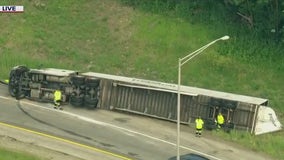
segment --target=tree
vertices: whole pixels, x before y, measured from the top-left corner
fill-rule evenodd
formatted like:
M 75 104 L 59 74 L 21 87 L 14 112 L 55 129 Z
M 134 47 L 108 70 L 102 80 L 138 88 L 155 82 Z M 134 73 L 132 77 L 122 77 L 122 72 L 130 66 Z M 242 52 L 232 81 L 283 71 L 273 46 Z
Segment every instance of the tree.
M 224 0 L 224 2 L 228 8 L 232 11 L 236 11 L 236 13 L 240 18 L 240 19 L 245 21 L 252 30 L 262 33 L 263 35 L 271 37 L 277 41 L 284 40 L 283 34 L 284 32 L 284 2 L 279 0 Z

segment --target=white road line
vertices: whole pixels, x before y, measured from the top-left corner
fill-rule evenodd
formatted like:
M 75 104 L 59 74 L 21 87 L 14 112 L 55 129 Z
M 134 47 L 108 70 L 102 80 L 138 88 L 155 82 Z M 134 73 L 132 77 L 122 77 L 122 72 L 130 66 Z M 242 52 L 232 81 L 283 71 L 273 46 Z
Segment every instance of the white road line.
M 0 98 L 9 100 L 10 99 L 6 97 L 0 96 Z
M 99 121 L 86 117 L 82 116 L 72 113 L 60 110 L 60 111 L 45 107 L 35 104 L 23 101 L 20 102 L 23 103 L 33 106 L 38 107 L 48 110 L 50 110 L 60 112 L 67 115 L 77 118 L 81 120 L 96 124 L 104 126 L 106 126 L 129 132 L 133 134 L 134 134 L 149 138 L 150 139 L 165 143 L 174 146 L 176 146 L 176 143 L 174 143 L 158 138 L 145 134 L 132 130 L 121 127 L 111 124 Z M 184 146 L 180 146 L 180 148 L 194 152 L 205 156 L 216 160 L 223 160 L 221 159 L 216 157 L 191 148 Z M 18 101 L 13 99 L 1 96 L 0 97 L 0 98 L 4 99 Z

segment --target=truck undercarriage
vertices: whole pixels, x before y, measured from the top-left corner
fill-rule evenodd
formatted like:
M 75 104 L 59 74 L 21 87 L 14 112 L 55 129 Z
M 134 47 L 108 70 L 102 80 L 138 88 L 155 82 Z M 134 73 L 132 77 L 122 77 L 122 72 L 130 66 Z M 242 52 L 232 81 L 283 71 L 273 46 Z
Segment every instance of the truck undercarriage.
M 90 77 L 86 77 L 78 75 L 78 72 L 66 70 L 52 69 L 45 69 L 41 70 L 29 69 L 24 66 L 16 66 L 11 70 L 10 75 L 9 84 L 8 86 L 10 95 L 17 98 L 26 98 L 39 101 L 44 101 L 48 102 L 53 101 L 53 94 L 56 89 L 61 90 L 62 94 L 62 103 L 69 103 L 74 106 L 85 106 L 89 108 L 96 108 L 98 103 L 98 99 L 100 80 Z

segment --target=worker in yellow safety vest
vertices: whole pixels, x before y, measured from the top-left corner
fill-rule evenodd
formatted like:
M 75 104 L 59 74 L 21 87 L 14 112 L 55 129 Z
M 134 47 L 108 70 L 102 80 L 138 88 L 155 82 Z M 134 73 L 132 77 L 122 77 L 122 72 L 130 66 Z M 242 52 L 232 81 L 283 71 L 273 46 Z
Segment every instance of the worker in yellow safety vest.
M 224 122 L 224 118 L 222 114 L 221 113 L 220 111 L 217 117 L 217 130 L 221 129 L 223 126 Z
M 55 90 L 54 95 L 54 106 L 55 104 L 54 108 L 57 109 L 58 108 L 62 110 L 63 108 L 61 106 L 61 102 L 62 94 L 60 90 Z
M 204 123 L 200 116 L 197 116 L 199 117 L 195 120 L 196 128 L 196 136 L 201 137 L 203 126 Z

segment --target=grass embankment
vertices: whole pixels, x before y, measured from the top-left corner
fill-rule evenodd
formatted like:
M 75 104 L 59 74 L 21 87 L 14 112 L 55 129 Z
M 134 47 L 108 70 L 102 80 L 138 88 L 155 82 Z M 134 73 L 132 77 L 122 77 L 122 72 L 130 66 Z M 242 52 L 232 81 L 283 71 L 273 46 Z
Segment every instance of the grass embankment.
M 189 63 L 183 66 L 182 73 L 182 84 L 234 93 L 266 98 L 270 99 L 271 105 L 276 111 L 283 125 L 284 123 L 283 93 L 284 87 L 284 56 L 281 51 L 283 46 L 263 42 L 248 34 L 244 29 L 234 28 L 234 24 L 230 23 L 225 25 L 220 19 L 225 19 L 223 14 L 216 14 L 217 17 L 205 15 L 197 16 L 203 11 L 196 8 L 193 14 L 187 14 L 183 5 L 177 6 L 175 10 L 162 9 L 163 5 L 139 4 L 133 7 L 114 0 L 103 1 L 97 0 L 90 1 L 84 0 L 80 1 L 70 0 L 54 1 L 32 0 L 17 5 L 25 5 L 25 14 L 1 14 L 0 47 L 0 64 L 1 70 L 0 77 L 7 78 L 11 67 L 18 65 L 26 65 L 33 69 L 40 66 L 99 72 L 177 83 L 177 59 L 186 55 L 217 38 L 227 35 L 231 37 L 229 41 L 221 41 L 210 47 L 201 55 Z M 267 153 L 279 159 L 284 159 L 281 153 L 284 144 L 281 140 L 284 136 L 283 132 L 273 133 L 262 136 L 253 136 L 237 132 L 224 137 L 253 149 Z M 9 0 L 6 4 L 11 4 Z
M 41 158 L 33 156 L 34 155 L 30 155 L 26 153 L 17 152 L 8 150 L 6 149 L 0 148 L 0 160 L 41 160 Z

